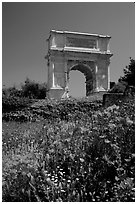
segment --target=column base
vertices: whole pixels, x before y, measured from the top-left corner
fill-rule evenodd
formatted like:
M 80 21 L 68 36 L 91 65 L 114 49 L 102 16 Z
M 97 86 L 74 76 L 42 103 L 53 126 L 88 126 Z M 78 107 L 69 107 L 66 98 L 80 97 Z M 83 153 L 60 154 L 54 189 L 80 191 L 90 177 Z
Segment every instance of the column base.
M 65 89 L 61 87 L 54 87 L 50 88 L 50 89 L 48 93 L 48 98 L 53 99 L 57 99 L 57 100 L 62 98 L 63 95 L 65 91 Z
M 99 88 L 98 86 L 95 90 L 95 92 L 107 92 L 106 88 L 105 90 L 101 85 Z
M 95 92 L 96 91 L 93 92 L 86 97 L 90 98 L 91 101 L 102 100 L 103 100 L 103 95 L 107 93 L 107 91 L 103 91 Z

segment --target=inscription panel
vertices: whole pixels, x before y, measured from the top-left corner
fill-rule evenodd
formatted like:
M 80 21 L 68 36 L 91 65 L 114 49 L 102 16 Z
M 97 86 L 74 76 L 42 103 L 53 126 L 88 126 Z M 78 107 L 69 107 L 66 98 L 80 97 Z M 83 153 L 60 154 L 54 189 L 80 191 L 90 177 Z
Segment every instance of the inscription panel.
M 91 49 L 96 48 L 96 40 L 90 39 L 79 38 L 67 37 L 67 39 L 66 46 L 70 47 L 74 47 L 89 48 L 93 48 Z

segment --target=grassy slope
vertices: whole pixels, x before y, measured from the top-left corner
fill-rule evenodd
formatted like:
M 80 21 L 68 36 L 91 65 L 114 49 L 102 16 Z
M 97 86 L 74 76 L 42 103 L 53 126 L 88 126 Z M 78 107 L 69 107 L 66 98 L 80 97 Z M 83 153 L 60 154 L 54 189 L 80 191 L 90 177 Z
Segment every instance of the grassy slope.
M 113 106 L 105 109 L 101 107 L 99 102 L 97 106 L 85 101 L 56 102 L 48 106 L 48 111 L 45 102 L 30 110 L 31 112 L 35 110 L 35 115 L 40 111 L 49 112 L 49 118 L 46 113 L 44 119 L 43 114 L 39 121 L 23 123 L 11 122 L 3 122 L 3 201 L 134 201 L 134 124 L 134 99 L 122 103 L 117 106 Z

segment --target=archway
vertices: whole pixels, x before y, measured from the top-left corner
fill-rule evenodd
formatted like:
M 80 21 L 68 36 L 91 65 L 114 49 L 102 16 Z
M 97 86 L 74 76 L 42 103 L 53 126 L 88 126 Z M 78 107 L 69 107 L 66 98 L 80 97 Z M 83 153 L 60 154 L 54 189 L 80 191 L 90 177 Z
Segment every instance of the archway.
M 83 73 L 85 77 L 86 85 L 86 96 L 93 94 L 97 92 L 105 92 L 109 90 L 109 83 L 110 79 L 109 74 L 109 68 L 110 58 L 112 54 L 108 48 L 109 48 L 108 44 L 111 37 L 110 36 L 98 35 L 93 34 L 76 32 L 64 31 L 58 31 L 52 30 L 48 39 L 48 53 L 46 57 L 47 61 L 48 69 L 48 97 L 50 98 L 59 99 L 64 98 L 68 98 L 69 94 L 68 86 L 69 82 L 69 75 L 72 70 L 77 70 Z
M 69 95 L 75 98 L 79 98 L 87 96 L 86 95 L 86 82 L 85 84 L 86 80 L 84 74 L 77 70 L 72 70 L 71 72 L 70 70 L 69 77 L 69 84 L 68 82 Z
M 72 71 L 76 71 L 76 70 L 82 74 L 84 75 L 85 79 L 85 96 L 86 96 L 90 95 L 93 91 L 95 86 L 96 81 L 95 80 L 95 64 L 94 62 L 90 62 L 90 67 L 87 63 L 87 62 L 80 61 L 76 60 L 78 61 L 68 61 L 68 67 L 69 65 L 70 67 L 69 70 L 69 76 Z M 68 81 L 69 83 L 69 78 Z M 71 67 L 70 65 L 72 65 Z

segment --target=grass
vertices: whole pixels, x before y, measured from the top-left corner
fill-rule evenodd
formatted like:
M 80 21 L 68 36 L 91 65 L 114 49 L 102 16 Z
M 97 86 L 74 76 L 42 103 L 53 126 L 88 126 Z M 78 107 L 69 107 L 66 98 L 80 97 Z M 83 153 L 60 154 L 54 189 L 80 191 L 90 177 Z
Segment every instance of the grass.
M 49 112 L 49 117 L 42 115 L 34 122 L 30 121 L 23 123 L 11 121 L 7 122 L 3 121 L 3 139 L 2 143 L 3 159 L 3 201 L 22 202 L 29 201 L 33 202 L 54 201 L 78 202 L 107 201 L 128 201 L 132 202 L 135 201 L 135 138 L 134 100 L 130 99 L 119 103 L 119 105 L 114 105 L 110 107 L 102 108 L 99 102 L 94 105 L 87 101 L 79 101 L 61 102 L 47 103 L 43 102 L 35 104 L 31 110 L 31 115 L 35 109 L 35 114 L 39 114 L 40 111 Z

